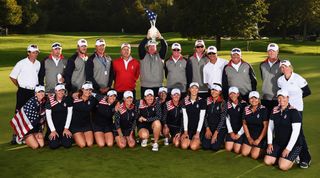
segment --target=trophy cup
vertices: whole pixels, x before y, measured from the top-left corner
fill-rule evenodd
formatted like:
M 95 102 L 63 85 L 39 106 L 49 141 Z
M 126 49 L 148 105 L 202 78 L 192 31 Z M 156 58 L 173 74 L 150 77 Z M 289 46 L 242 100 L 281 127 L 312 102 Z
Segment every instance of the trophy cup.
M 147 36 L 151 38 L 151 40 L 155 42 L 158 35 L 158 31 L 159 32 L 155 25 L 156 23 L 157 14 L 156 14 L 153 12 L 147 9 L 145 9 L 146 13 L 147 16 L 150 22 L 151 27 L 150 28 L 148 31 L 148 32 Z

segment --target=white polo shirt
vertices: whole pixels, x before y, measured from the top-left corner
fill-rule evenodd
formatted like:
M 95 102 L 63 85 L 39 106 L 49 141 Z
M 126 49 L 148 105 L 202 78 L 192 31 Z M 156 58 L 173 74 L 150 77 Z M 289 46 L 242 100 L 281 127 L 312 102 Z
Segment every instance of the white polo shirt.
M 228 64 L 228 61 L 224 59 L 220 58 L 217 58 L 217 60 L 215 64 L 209 62 L 204 66 L 203 71 L 203 77 L 204 83 L 208 83 L 210 87 L 213 83 L 217 83 L 222 84 L 222 75 L 224 67 Z
M 295 73 L 292 73 L 291 77 L 287 80 L 286 80 L 284 75 L 283 75 L 278 79 L 277 84 L 278 82 L 278 87 L 284 90 L 287 90 L 289 95 L 289 103 L 299 111 L 303 111 L 303 93 L 302 88 L 309 84 L 307 82 L 303 77 Z
M 40 68 L 40 63 L 37 59 L 33 64 L 28 58 L 23 58 L 25 59 L 20 60 L 14 67 L 9 76 L 12 78 L 16 79 L 18 81 L 19 87 L 33 90 L 38 83 L 38 75 Z

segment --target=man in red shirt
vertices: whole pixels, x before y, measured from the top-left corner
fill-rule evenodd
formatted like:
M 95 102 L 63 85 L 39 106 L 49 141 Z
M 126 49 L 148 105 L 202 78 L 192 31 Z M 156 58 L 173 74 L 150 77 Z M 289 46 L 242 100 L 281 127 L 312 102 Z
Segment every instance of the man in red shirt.
M 121 57 L 113 61 L 113 66 L 114 76 L 115 80 L 114 87 L 118 94 L 117 96 L 118 100 L 124 99 L 123 98 L 123 93 L 126 91 L 132 91 L 135 99 L 135 93 L 136 93 L 135 89 L 136 85 L 136 81 L 138 80 L 140 73 L 140 64 L 138 60 L 134 59 L 131 55 L 131 48 L 130 44 L 124 42 L 121 46 Z

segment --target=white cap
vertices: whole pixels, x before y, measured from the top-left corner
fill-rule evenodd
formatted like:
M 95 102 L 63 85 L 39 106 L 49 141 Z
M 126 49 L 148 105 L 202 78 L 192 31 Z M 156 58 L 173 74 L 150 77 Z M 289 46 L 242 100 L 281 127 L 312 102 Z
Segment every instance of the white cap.
M 276 51 L 280 50 L 279 49 L 279 46 L 275 43 L 270 43 L 267 48 L 267 51 L 271 50 Z
M 61 49 L 62 47 L 62 46 L 59 42 L 55 42 L 51 45 L 52 49 L 57 49 L 57 48 Z
M 154 96 L 154 94 L 153 90 L 149 89 L 147 89 L 146 91 L 145 89 L 144 96 L 146 96 L 150 95 Z
M 222 89 L 221 85 L 216 84 L 212 84 L 210 87 L 211 91 L 212 90 L 222 91 Z
M 117 96 L 117 92 L 114 90 L 110 90 L 107 92 L 107 96 L 112 96 L 113 95 Z
M 198 46 L 204 46 L 205 48 L 205 44 L 203 40 L 196 40 L 195 43 L 195 47 Z
M 288 91 L 287 90 L 283 90 L 281 89 L 277 91 L 277 97 L 280 96 L 288 97 L 289 95 Z
M 27 51 L 30 52 L 36 52 L 34 51 L 40 52 L 38 46 L 34 44 L 30 44 L 27 48 Z
M 158 93 L 166 92 L 167 94 L 168 91 L 166 87 L 160 87 Z
M 215 53 L 216 55 L 217 51 L 217 48 L 214 46 L 209 46 L 207 49 L 207 53 Z
M 121 45 L 121 49 L 125 47 L 128 47 L 131 51 L 131 45 L 128 43 L 124 43 Z
M 91 82 L 88 81 L 86 82 L 82 85 L 82 89 L 93 89 L 93 86 Z
M 291 62 L 288 60 L 284 60 L 280 61 L 280 63 L 279 67 L 281 67 L 283 65 L 287 66 L 287 67 L 291 66 Z
M 192 88 L 190 87 L 197 86 L 199 89 L 199 84 L 196 82 L 192 82 L 193 83 L 190 83 L 189 87 Z
M 176 88 L 175 88 L 171 90 L 171 95 L 179 94 L 180 96 L 181 92 L 180 89 Z
M 123 99 L 124 98 L 132 97 L 133 99 L 133 92 L 131 91 L 125 91 L 123 95 Z
M 229 94 L 234 93 L 238 94 L 239 93 L 239 89 L 237 87 L 231 86 L 233 87 L 230 87 L 228 92 Z
M 239 48 L 233 48 L 231 51 L 231 55 L 236 54 L 241 55 L 239 56 L 243 55 L 241 53 L 241 49 Z
M 65 90 L 65 85 L 61 83 L 58 83 L 55 87 L 56 92 L 57 91 L 61 90 Z
M 97 39 L 95 45 L 98 46 L 102 45 L 106 45 L 106 43 L 104 39 Z
M 155 47 L 158 43 L 156 41 L 150 40 L 147 42 L 147 46 L 155 45 Z
M 172 51 L 173 49 L 177 49 L 181 50 L 181 45 L 178 43 L 173 43 L 171 47 Z
M 84 46 L 86 46 L 87 48 L 88 44 L 87 41 L 85 39 L 82 39 L 78 40 L 77 44 L 79 47 Z
M 44 92 L 45 91 L 45 87 L 41 85 L 37 85 L 35 88 L 35 91 L 36 93 L 41 91 Z
M 249 98 L 255 97 L 255 98 L 259 99 L 260 98 L 260 94 L 256 91 L 251 91 L 249 94 Z

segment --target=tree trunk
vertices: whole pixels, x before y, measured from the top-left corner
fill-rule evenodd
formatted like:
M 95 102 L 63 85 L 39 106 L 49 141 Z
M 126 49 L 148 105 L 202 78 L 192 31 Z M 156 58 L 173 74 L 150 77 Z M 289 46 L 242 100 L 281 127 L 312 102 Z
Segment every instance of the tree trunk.
M 221 36 L 220 35 L 216 35 L 216 47 L 218 51 L 221 49 Z

